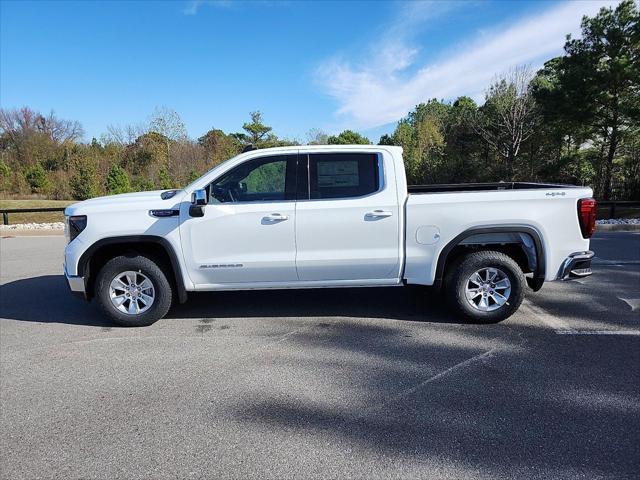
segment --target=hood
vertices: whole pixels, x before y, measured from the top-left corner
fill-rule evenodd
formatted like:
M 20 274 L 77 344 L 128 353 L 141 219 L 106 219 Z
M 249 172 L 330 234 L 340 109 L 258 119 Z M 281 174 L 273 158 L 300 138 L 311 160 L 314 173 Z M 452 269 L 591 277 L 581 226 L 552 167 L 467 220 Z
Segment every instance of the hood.
M 170 198 L 162 199 L 162 193 L 170 191 L 164 190 L 158 190 L 154 191 L 150 191 L 130 193 L 99 197 L 94 198 L 73 204 L 69 206 L 65 209 L 65 215 L 80 215 L 90 212 L 121 210 L 162 209 L 176 208 L 184 196 L 184 190 L 176 190 L 174 195 L 163 195 Z

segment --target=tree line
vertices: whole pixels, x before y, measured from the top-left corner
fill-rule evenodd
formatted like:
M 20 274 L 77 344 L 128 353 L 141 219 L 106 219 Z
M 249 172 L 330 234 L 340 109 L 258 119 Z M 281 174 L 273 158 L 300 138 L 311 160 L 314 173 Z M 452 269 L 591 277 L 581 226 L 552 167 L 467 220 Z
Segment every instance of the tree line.
M 534 72 L 524 65 L 498 75 L 486 90 L 484 102 L 480 105 L 466 95 L 449 101 L 434 99 L 418 105 L 399 121 L 393 133 L 379 138 L 379 144 L 403 146 L 408 179 L 413 184 L 496 181 L 540 181 L 591 185 L 598 199 L 640 199 L 640 42 L 639 11 L 633 0 L 626 0 L 614 8 L 603 8 L 595 17 L 583 17 L 580 38 L 567 37 L 563 55 L 549 60 L 540 71 Z M 61 119 L 52 113 L 47 116 L 24 106 L 19 109 L 0 109 L 0 193 L 5 196 L 37 195 L 57 199 L 85 199 L 100 195 L 154 189 L 168 189 L 185 185 L 212 167 L 237 154 L 250 143 L 258 148 L 301 144 L 371 144 L 369 139 L 349 129 L 332 136 L 316 128 L 309 132 L 306 141 L 278 137 L 258 111 L 252 113 L 240 132 L 229 133 L 213 128 L 197 139 L 190 139 L 179 114 L 167 108 L 157 108 L 144 125 L 110 126 L 99 139 L 83 142 L 83 130 L 79 122 Z

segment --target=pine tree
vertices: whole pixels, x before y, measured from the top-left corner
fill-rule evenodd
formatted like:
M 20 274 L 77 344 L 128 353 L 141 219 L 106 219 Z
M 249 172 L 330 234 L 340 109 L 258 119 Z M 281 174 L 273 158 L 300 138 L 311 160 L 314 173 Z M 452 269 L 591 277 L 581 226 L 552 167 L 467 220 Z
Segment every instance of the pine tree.
M 131 186 L 128 174 L 123 168 L 116 164 L 114 164 L 109 170 L 106 181 L 106 185 L 107 193 L 112 194 L 119 194 L 131 191 Z

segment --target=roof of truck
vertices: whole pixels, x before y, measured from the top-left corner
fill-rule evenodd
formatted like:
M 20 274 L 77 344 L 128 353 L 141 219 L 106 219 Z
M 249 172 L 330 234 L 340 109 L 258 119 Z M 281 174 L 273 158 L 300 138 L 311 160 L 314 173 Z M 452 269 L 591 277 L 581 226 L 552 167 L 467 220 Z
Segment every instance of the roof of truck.
M 379 145 L 368 145 L 354 144 L 344 145 L 298 145 L 257 149 L 245 152 L 245 153 L 268 152 L 280 152 L 305 151 L 344 151 L 352 150 L 356 151 L 379 150 L 398 150 L 402 153 L 402 147 L 397 146 Z

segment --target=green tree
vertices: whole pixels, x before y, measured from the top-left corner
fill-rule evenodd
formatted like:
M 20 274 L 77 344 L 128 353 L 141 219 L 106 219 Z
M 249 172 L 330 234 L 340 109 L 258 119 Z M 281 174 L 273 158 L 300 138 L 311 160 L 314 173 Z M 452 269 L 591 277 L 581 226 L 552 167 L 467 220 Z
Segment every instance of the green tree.
M 446 143 L 445 133 L 450 105 L 434 99 L 418 105 L 404 119 L 400 120 L 392 136 L 386 136 L 380 140 L 385 142 L 403 147 L 403 156 L 405 164 L 405 168 L 409 183 L 413 184 L 437 181 L 442 174 L 444 158 L 443 154 Z
M 119 194 L 131 191 L 131 186 L 129 177 L 127 173 L 123 168 L 116 164 L 114 164 L 109 170 L 106 181 L 106 189 L 108 194 Z
M 158 184 L 159 188 L 164 190 L 174 188 L 174 184 L 168 171 L 164 166 L 158 170 Z
M 0 158 L 0 191 L 9 192 L 11 188 L 12 178 L 13 177 L 11 168 Z
M 70 180 L 71 195 L 77 200 L 85 200 L 94 197 L 98 195 L 98 183 L 95 165 L 88 159 L 82 157 L 75 162 L 75 170 Z
M 140 176 L 134 178 L 133 183 L 133 190 L 138 191 L 148 191 L 156 189 L 156 187 L 152 181 L 147 178 Z
M 446 142 L 444 156 L 447 160 L 446 173 L 440 180 L 450 183 L 465 181 L 478 181 L 482 180 L 479 174 L 480 169 L 479 159 L 482 148 L 481 140 L 472 126 L 472 122 L 477 116 L 478 107 L 475 101 L 468 97 L 462 96 L 455 100 L 449 110 L 445 128 L 445 134 Z
M 28 183 L 32 193 L 41 193 L 39 194 L 47 193 L 50 187 L 50 183 L 48 179 L 47 174 L 45 170 L 39 162 L 34 165 L 26 168 L 24 172 L 24 175 L 27 182 Z
M 0 160 L 0 179 L 4 179 L 9 177 L 10 175 L 11 177 L 11 169 L 1 158 Z
M 380 138 L 378 144 L 379 145 L 388 145 L 390 146 L 395 145 L 394 139 L 393 135 L 385 134 L 383 134 Z
M 26 195 L 32 193 L 29 185 L 24 175 L 21 171 L 14 171 L 13 177 L 11 181 L 11 185 L 10 189 L 11 193 L 22 195 Z
M 595 17 L 583 17 L 581 38 L 568 38 L 564 48 L 565 55 L 547 62 L 539 74 L 542 78 L 539 83 L 537 93 L 543 104 L 547 117 L 558 116 L 569 125 L 580 125 L 593 134 L 601 145 L 601 158 L 598 168 L 601 181 L 597 188 L 603 199 L 611 198 L 614 163 L 619 148 L 627 135 L 639 124 L 640 108 L 640 13 L 633 0 L 624 0 L 615 9 L 603 7 Z M 558 113 L 549 113 L 555 107 Z
M 265 125 L 263 119 L 261 111 L 255 111 L 250 113 L 251 121 L 243 124 L 242 128 L 245 130 L 246 134 L 240 134 L 247 144 L 251 144 L 258 148 L 264 148 L 264 146 L 274 140 L 274 136 L 272 133 L 272 127 Z
M 193 169 L 191 169 L 188 176 L 187 181 L 188 184 L 192 183 L 200 177 L 200 175 L 197 170 Z
M 329 136 L 327 140 L 328 144 L 366 144 L 364 145 L 371 144 L 369 139 L 363 136 L 358 133 L 351 130 L 345 130 L 336 136 Z

